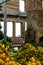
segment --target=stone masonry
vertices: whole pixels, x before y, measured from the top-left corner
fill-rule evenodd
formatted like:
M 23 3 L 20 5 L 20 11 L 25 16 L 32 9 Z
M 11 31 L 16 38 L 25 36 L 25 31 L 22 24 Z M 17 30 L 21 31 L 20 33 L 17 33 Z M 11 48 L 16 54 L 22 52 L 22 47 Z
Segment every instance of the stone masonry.
M 7 12 L 8 12 L 8 15 L 7 15 L 7 21 L 9 21 L 9 22 L 12 21 L 13 24 L 13 37 L 11 39 L 13 43 L 20 43 L 24 41 L 25 42 L 25 22 L 29 23 L 30 22 L 32 23 L 33 27 L 37 31 L 36 40 L 38 42 L 40 37 L 43 36 L 43 7 L 42 7 L 42 0 L 24 0 L 25 1 L 25 12 L 23 13 L 19 11 L 19 0 L 10 0 L 7 2 Z M 15 22 L 20 22 L 21 23 L 21 37 L 18 38 L 18 37 L 15 37 Z M 4 11 L 4 9 L 2 4 L 2 13 Z M 0 17 L 2 17 L 2 20 L 3 20 L 3 14 L 0 15 Z M 11 14 L 9 14 L 11 12 Z M 25 12 L 27 12 L 25 13 Z M 13 13 L 14 13 L 14 14 Z M 12 14 L 13 14 L 13 15 Z
M 39 42 L 39 37 L 40 39 L 43 35 L 43 11 L 42 2 L 43 0 L 27 0 L 26 6 L 27 14 L 28 17 L 27 18 L 28 23 L 31 22 L 33 26 L 33 27 L 37 32 L 36 37 L 36 41 Z

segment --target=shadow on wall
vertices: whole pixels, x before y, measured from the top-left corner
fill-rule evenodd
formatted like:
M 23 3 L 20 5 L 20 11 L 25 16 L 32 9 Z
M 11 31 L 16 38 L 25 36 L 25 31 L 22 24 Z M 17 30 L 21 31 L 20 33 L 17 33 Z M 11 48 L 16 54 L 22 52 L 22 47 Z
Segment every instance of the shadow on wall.
M 43 40 L 43 35 L 41 38 L 40 36 L 39 42 L 42 42 Z
M 43 45 L 43 37 L 42 35 L 39 39 L 39 42 L 42 47 Z

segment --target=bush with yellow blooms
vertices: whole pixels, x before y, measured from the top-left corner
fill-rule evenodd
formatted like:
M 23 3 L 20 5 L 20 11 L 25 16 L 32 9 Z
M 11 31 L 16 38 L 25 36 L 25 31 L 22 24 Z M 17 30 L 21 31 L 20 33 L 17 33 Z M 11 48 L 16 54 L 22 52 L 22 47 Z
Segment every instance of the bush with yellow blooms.
M 9 54 L 9 46 L 5 46 L 5 45 L 0 43 L 0 65 L 21 65 L 19 63 L 14 61 L 14 58 L 10 57 Z
M 27 65 L 41 65 L 42 64 L 43 65 L 43 47 L 40 46 L 36 47 L 28 43 L 24 44 L 21 48 L 19 48 L 19 50 L 17 51 L 17 55 L 15 56 L 17 58 L 15 60 L 21 64 L 23 65 L 26 65 L 26 63 L 28 63 Z M 30 58 L 34 59 L 35 58 L 35 60 L 36 60 L 34 63 L 30 61 Z M 40 62 L 40 64 L 35 64 L 35 62 L 37 61 L 37 63 L 39 63 Z M 29 60 L 29 63 L 28 63 Z M 31 64 L 28 64 L 31 63 Z M 33 58 L 32 58 L 33 57 Z
M 40 61 L 35 60 L 34 56 L 33 58 L 32 56 L 29 61 L 29 63 L 28 61 L 26 65 L 42 65 L 40 62 Z

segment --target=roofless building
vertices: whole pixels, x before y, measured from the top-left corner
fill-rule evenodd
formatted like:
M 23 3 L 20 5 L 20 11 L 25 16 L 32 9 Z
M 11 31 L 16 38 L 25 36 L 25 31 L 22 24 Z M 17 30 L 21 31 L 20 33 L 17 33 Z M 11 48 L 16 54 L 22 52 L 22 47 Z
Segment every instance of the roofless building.
M 20 43 L 25 42 L 25 25 L 26 21 L 27 23 L 31 22 L 33 26 L 33 27 L 37 32 L 36 39 L 34 39 L 38 42 L 40 37 L 43 36 L 43 0 L 8 0 L 6 6 L 7 4 L 7 22 L 10 21 L 8 22 L 12 22 L 13 26 L 13 31 L 12 29 L 13 33 L 13 36 L 11 38 L 12 42 L 15 43 Z M 3 22 L 4 18 L 4 16 L 3 18 L 4 14 L 4 8 L 2 3 L 2 8 L 0 10 L 0 17 Z M 21 44 L 18 44 L 18 46 L 21 46 Z M 19 28 L 16 26 L 19 25 Z M 17 32 L 17 31 L 19 31 L 18 35 Z M 21 4 L 21 2 L 22 2 L 22 3 Z M 21 8 L 21 6 L 22 6 L 22 7 Z M 15 44 L 15 46 L 16 46 L 16 45 Z

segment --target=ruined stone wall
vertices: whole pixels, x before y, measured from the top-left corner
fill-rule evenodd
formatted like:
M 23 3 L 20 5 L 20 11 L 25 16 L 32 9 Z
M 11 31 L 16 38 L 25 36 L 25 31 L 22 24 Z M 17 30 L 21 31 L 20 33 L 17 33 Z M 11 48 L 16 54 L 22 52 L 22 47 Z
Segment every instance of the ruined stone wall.
M 11 0 L 7 1 L 7 12 L 18 12 L 19 10 L 19 0 Z M 4 4 L 3 3 L 2 10 L 3 12 L 4 10 L 4 6 L 3 8 Z
M 15 16 L 11 15 L 13 16 L 7 16 L 7 21 L 10 21 L 8 22 L 12 21 L 13 25 L 13 37 L 11 39 L 13 43 L 23 43 L 21 42 L 25 41 L 25 27 L 26 17 L 22 16 Z M 21 13 L 19 11 L 19 0 L 9 0 L 7 3 L 7 12 L 10 12 L 8 13 L 12 12 L 17 14 Z M 15 22 L 20 22 L 21 24 L 21 37 L 15 37 Z M 4 6 L 3 8 L 4 4 L 3 3 L 2 10 L 3 12 L 4 10 Z M 1 16 L 2 18 L 2 20 L 4 20 L 3 16 Z
M 34 27 L 37 31 L 36 41 L 39 41 L 39 39 L 42 35 L 43 37 L 43 11 L 42 4 L 42 0 L 27 0 L 26 8 L 27 10 L 27 14 L 28 12 L 27 17 L 28 15 L 27 19 L 28 23 L 31 22 L 33 26 L 33 29 Z M 40 32 L 41 32 L 41 33 L 40 34 Z

